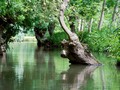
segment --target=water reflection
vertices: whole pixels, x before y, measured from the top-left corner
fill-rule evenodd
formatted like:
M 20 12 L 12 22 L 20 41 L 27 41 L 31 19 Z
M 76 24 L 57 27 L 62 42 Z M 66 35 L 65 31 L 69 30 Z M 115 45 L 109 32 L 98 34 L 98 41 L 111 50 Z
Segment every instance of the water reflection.
M 64 86 L 63 84 L 64 88 L 63 86 L 64 90 L 83 90 L 87 83 L 91 78 L 92 81 L 92 75 L 93 71 L 98 67 L 96 66 L 81 66 L 71 65 L 69 70 L 67 72 L 63 72 L 62 75 L 63 82 Z
M 17 43 L 15 43 L 14 46 L 14 48 L 9 51 L 8 50 L 7 56 L 1 57 L 0 60 L 0 90 L 57 90 L 61 90 L 61 82 L 59 82 L 60 80 L 60 72 L 64 71 L 62 70 L 66 70 L 69 68 L 69 64 L 67 60 L 62 60 L 57 51 L 53 52 L 54 51 L 46 51 L 42 48 L 36 48 L 35 44 L 21 43 L 23 44 Z M 68 67 L 64 67 L 63 65 L 60 65 L 61 63 L 66 65 Z
M 15 78 L 15 73 L 12 67 L 11 68 L 9 64 L 8 66 L 7 59 L 7 57 L 5 53 L 1 58 L 0 56 L 0 90 L 9 90 L 7 89 L 11 90 L 15 87 L 13 85 Z
M 36 77 L 36 81 L 34 78 L 35 82 L 34 81 L 35 85 L 35 88 L 39 88 L 40 90 L 40 88 L 44 90 L 49 90 L 47 89 L 54 90 L 55 88 L 55 74 L 56 76 L 55 72 L 55 68 L 54 57 L 53 53 L 52 53 L 49 51 L 44 51 L 44 48 L 36 48 L 35 53 L 36 66 L 35 70 L 36 69 L 34 72 L 34 74 L 35 72 L 34 77 Z M 36 72 L 37 70 L 37 74 Z M 39 77 L 39 81 L 38 79 Z
M 3 67 L 7 66 L 6 65 L 6 54 L 4 52 L 3 56 L 0 56 L 0 79 L 2 76 Z
M 11 48 L 7 53 L 8 54 L 1 57 L 0 58 L 0 90 L 120 90 L 120 85 L 119 87 L 120 79 L 120 69 L 116 68 L 111 62 L 113 62 L 113 60 L 104 56 L 105 55 L 99 55 L 97 56 L 98 58 L 104 65 L 97 68 L 98 67 L 92 66 L 86 66 L 70 65 L 69 67 L 69 61 L 60 57 L 60 51 L 45 51 L 44 48 L 36 48 L 36 43 L 13 43 L 11 46 L 12 50 Z

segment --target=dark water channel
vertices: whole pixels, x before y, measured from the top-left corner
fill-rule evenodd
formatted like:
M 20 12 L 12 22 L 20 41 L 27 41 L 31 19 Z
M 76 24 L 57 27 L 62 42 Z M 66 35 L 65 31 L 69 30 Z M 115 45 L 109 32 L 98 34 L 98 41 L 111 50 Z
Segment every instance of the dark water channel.
M 7 51 L 7 55 L 3 57 L 0 57 L 0 90 L 120 90 L 120 69 L 115 66 L 114 63 L 114 59 L 108 58 L 105 55 L 101 54 L 95 54 L 95 56 L 105 65 L 99 67 L 93 66 L 70 65 L 68 60 L 66 59 L 61 58 L 59 54 L 60 52 L 59 50 L 49 51 L 43 50 L 43 48 L 39 49 L 36 48 L 36 43 L 12 43 L 10 47 L 11 49 Z

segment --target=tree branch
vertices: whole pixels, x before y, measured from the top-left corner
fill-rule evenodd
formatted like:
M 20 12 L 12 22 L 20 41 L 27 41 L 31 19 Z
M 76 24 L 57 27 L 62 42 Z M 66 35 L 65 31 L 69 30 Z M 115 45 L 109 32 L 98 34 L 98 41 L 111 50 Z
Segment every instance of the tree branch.
M 61 4 L 60 11 L 59 21 L 64 31 L 68 34 L 69 38 L 70 38 L 73 33 L 69 30 L 64 21 L 64 11 L 65 11 L 68 4 L 69 0 L 63 0 L 63 3 Z

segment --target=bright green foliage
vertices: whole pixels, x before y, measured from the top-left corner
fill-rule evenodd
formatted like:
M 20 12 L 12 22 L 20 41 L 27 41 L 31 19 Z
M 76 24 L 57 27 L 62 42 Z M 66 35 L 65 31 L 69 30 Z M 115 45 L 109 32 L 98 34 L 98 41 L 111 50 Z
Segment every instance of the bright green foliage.
M 6 42 L 7 44 L 8 40 L 9 42 L 11 37 L 16 35 L 19 31 L 19 26 L 21 25 L 19 25 L 24 19 L 25 18 L 21 13 L 25 12 L 24 11 L 23 3 L 19 1 L 14 1 L 16 0 L 11 1 L 7 0 L 9 1 L 2 0 L 4 1 L 0 1 L 0 6 L 1 4 L 0 11 L 0 24 L 3 28 L 3 33 L 4 31 L 3 35 L 2 35 L 5 40 L 5 44 Z
M 72 8 L 73 6 L 74 8 L 74 13 L 76 11 L 80 16 L 85 18 L 88 19 L 92 18 L 95 14 L 96 15 L 99 9 L 98 7 L 100 4 L 100 0 L 91 0 L 93 1 L 89 0 L 71 0 L 71 4 L 70 2 Z
M 111 47 L 111 51 L 114 57 L 115 56 L 120 62 L 120 28 L 119 28 L 114 31 L 116 39 L 117 37 L 118 39 L 118 43 L 116 43 L 113 49 Z
M 120 40 L 119 35 L 120 37 L 120 32 L 114 31 L 112 32 L 108 30 L 104 29 L 101 31 L 97 31 L 99 30 L 94 31 L 91 33 L 86 32 L 82 33 L 79 33 L 80 39 L 83 43 L 87 43 L 90 50 L 98 52 L 108 52 L 112 54 L 114 56 L 120 56 Z
M 28 30 L 30 34 L 30 30 L 34 30 L 35 27 L 40 28 L 37 30 L 47 30 L 51 22 L 55 22 L 56 30 L 58 29 L 59 32 L 55 32 L 53 36 L 49 37 L 49 35 L 46 36 L 48 40 L 56 45 L 60 46 L 60 44 L 63 39 L 67 39 L 67 35 L 62 32 L 61 31 L 60 27 L 58 24 L 59 8 L 61 0 L 0 0 L 0 26 L 1 24 L 4 28 L 4 32 L 3 37 L 6 41 L 6 43 L 9 42 L 11 37 L 16 35 L 17 33 L 21 31 L 20 28 L 24 29 L 23 30 L 22 32 L 28 32 Z M 116 3 L 117 0 L 106 0 L 105 14 L 104 23 L 103 29 L 100 31 L 96 30 L 97 26 L 98 26 L 98 22 L 100 18 L 101 8 L 103 1 L 104 0 L 70 0 L 70 2 L 68 8 L 65 13 L 65 21 L 67 21 L 67 25 L 71 24 L 73 22 L 76 26 L 76 30 L 77 32 L 78 24 L 78 19 L 82 19 L 85 21 L 84 24 L 84 28 L 85 32 L 82 33 L 83 32 L 79 32 L 80 40 L 83 42 L 88 44 L 90 49 L 94 51 L 101 51 L 110 52 L 115 56 L 119 57 L 120 55 L 120 29 L 116 30 L 113 29 L 118 28 L 119 28 L 119 16 L 115 22 L 111 24 L 114 7 Z M 90 33 L 86 32 L 88 29 L 88 21 L 93 18 L 93 21 L 94 19 L 92 26 L 92 33 Z M 117 14 L 119 13 L 118 11 Z
M 117 0 L 107 0 L 106 4 L 108 8 L 113 7 L 116 3 Z
M 48 37 L 48 40 L 53 43 L 53 46 L 57 46 L 60 47 L 61 45 L 61 41 L 64 39 L 68 39 L 67 34 L 63 32 L 58 32 L 56 33 L 50 37 Z
M 50 21 L 51 22 L 56 22 L 57 18 L 56 16 L 58 16 L 58 6 L 60 1 L 50 0 L 4 0 L 0 1 L 0 22 L 1 22 L 0 24 L 3 28 L 4 26 L 4 34 L 3 36 L 5 40 L 6 38 L 6 44 L 10 39 L 11 37 L 16 35 L 20 30 L 21 32 L 20 28 L 24 28 L 22 30 L 22 32 L 27 32 L 27 31 L 32 29 L 33 30 L 32 28 L 36 27 L 43 28 L 47 28 Z M 40 30 L 42 30 L 41 28 Z

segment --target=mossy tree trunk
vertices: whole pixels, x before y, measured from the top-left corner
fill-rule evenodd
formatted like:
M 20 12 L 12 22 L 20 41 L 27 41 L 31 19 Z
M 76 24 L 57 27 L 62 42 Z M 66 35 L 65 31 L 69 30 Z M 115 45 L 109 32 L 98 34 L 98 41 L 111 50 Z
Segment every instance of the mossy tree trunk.
M 62 57 L 67 58 L 69 59 L 70 63 L 77 64 L 93 65 L 97 64 L 98 66 L 99 62 L 97 61 L 96 60 L 92 54 L 87 50 L 86 46 L 84 46 L 81 44 L 77 35 L 69 30 L 64 21 L 64 12 L 68 4 L 69 0 L 63 0 L 63 4 L 62 2 L 60 9 L 59 21 L 63 29 L 67 34 L 69 38 L 69 41 L 64 40 L 62 41 L 62 45 L 64 49 L 61 54 Z
M 42 30 L 36 27 L 34 29 L 35 35 L 37 42 L 37 46 L 40 47 L 42 46 L 44 41 L 43 40 L 45 34 L 47 30 L 48 29 L 42 29 Z

